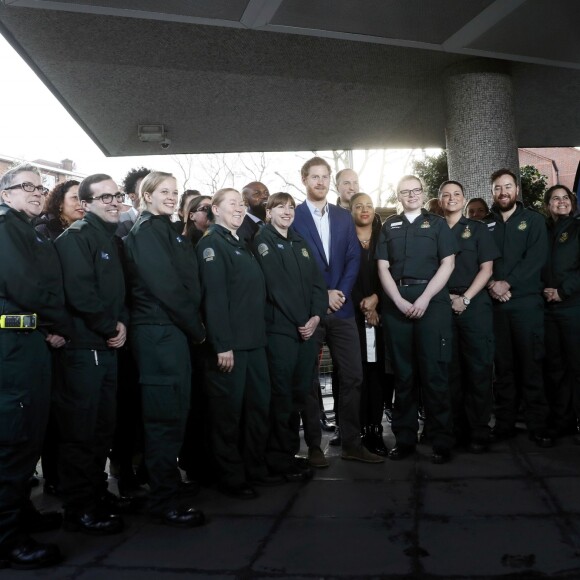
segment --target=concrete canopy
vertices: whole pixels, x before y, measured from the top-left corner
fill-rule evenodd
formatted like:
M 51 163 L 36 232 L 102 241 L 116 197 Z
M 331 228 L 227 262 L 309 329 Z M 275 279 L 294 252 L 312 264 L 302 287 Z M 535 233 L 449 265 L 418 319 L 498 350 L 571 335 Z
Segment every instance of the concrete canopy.
M 498 66 L 512 75 L 518 147 L 580 145 L 580 37 L 576 28 L 580 18 L 580 4 L 575 0 L 245 0 L 0 0 L 0 30 L 105 153 L 112 156 L 160 154 L 159 143 L 142 143 L 137 136 L 137 124 L 163 123 L 173 144 L 167 153 L 309 150 L 445 146 L 444 83 L 446 75 L 478 57 L 485 66 Z

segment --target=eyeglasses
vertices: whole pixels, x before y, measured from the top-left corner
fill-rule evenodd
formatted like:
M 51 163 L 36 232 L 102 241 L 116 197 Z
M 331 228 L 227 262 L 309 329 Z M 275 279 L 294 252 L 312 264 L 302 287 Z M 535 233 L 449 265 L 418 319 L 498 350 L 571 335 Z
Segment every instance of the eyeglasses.
M 114 197 L 118 203 L 123 203 L 125 200 L 125 194 L 119 192 L 115 194 L 102 194 L 101 196 L 93 197 L 92 196 L 91 200 L 100 200 L 103 204 L 108 204 L 112 203 Z
M 200 212 L 209 213 L 211 209 L 211 206 L 201 206 L 196 209 L 195 212 Z
M 422 188 L 414 188 L 416 189 L 407 190 L 403 190 L 399 191 L 399 193 L 402 197 L 406 198 L 411 196 L 412 195 L 416 196 L 420 195 L 423 191 Z
M 19 188 L 27 192 L 33 192 L 36 190 L 44 196 L 48 194 L 49 190 L 45 187 L 41 185 L 36 186 L 32 183 L 28 182 L 24 182 L 22 183 L 13 185 L 5 188 L 5 190 L 10 190 Z

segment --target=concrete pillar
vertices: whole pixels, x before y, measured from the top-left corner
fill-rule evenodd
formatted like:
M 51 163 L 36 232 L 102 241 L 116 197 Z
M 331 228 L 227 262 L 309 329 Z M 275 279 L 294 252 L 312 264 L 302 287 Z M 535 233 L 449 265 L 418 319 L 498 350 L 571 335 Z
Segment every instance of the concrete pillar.
M 474 59 L 453 70 L 449 70 L 445 85 L 446 136 L 450 180 L 457 180 L 464 185 L 466 197 L 482 197 L 491 203 L 490 175 L 497 169 L 508 168 L 519 176 L 518 155 L 512 97 L 512 83 L 505 64 L 486 60 Z

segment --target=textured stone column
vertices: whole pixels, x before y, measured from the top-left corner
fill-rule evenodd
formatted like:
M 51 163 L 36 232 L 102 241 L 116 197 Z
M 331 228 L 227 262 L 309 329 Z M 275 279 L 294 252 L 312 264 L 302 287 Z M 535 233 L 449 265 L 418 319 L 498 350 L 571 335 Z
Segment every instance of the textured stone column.
M 518 155 L 512 99 L 512 82 L 502 63 L 475 59 L 454 70 L 449 71 L 445 87 L 446 137 L 450 179 L 456 180 L 464 184 L 466 197 L 483 197 L 489 203 L 491 199 L 490 176 L 495 170 L 506 167 L 519 176 Z

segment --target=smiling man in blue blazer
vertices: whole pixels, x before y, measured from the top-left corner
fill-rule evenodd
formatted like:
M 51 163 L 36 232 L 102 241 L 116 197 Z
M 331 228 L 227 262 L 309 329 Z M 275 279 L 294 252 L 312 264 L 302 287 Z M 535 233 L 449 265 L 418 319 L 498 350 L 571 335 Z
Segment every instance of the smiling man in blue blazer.
M 327 285 L 329 302 L 327 317 L 319 324 L 314 336 L 320 347 L 325 339 L 337 369 L 340 383 L 339 408 L 342 445 L 342 458 L 372 463 L 381 463 L 383 458 L 368 451 L 360 443 L 359 405 L 362 376 L 362 365 L 358 334 L 354 316 L 354 306 L 351 299 L 351 291 L 358 275 L 360 263 L 360 248 L 353 221 L 349 213 L 327 202 L 330 183 L 331 168 L 325 160 L 319 157 L 314 157 L 305 163 L 301 169 L 302 181 L 306 189 L 307 198 L 305 202 L 297 206 L 293 228 L 307 241 Z M 315 467 L 327 467 L 328 463 L 321 449 L 321 432 L 317 389 L 314 385 L 307 399 L 303 417 L 305 438 L 309 451 L 309 463 Z

